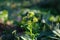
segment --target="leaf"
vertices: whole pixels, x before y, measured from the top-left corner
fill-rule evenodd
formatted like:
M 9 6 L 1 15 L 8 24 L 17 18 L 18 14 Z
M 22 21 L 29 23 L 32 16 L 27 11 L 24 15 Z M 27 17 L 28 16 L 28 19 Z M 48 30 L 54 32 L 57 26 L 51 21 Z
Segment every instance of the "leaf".
M 54 30 L 53 29 L 53 33 L 57 35 L 59 38 L 60 36 L 60 30 L 58 29 Z
M 12 34 L 16 34 L 16 30 L 15 29 L 12 33 Z

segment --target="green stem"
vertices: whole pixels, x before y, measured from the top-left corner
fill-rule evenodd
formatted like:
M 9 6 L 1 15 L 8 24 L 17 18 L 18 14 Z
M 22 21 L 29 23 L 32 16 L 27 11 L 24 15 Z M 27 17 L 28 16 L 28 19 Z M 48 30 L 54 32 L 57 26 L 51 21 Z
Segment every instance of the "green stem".
M 45 25 L 44 23 L 43 31 L 45 31 Z
M 31 31 L 30 29 L 31 36 L 32 38 L 32 25 L 31 27 Z
M 18 40 L 20 40 L 20 38 L 16 36 L 14 37 Z
M 32 31 L 32 25 L 30 26 L 31 28 L 30 32 L 32 40 L 34 40 L 34 37 Z

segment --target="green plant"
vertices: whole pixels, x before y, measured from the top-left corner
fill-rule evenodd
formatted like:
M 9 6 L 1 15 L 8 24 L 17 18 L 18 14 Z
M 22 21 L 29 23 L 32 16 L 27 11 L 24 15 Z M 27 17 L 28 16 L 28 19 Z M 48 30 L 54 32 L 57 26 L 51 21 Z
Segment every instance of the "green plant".
M 38 17 L 36 17 L 34 12 L 30 11 L 29 13 L 28 11 L 28 14 L 22 18 L 21 25 L 23 27 L 26 29 L 25 33 L 30 36 L 32 40 L 35 40 L 36 36 L 39 35 L 39 22 L 38 24 L 39 18 L 38 19 L 39 16 L 38 14 Z
M 8 11 L 6 10 L 4 10 L 0 12 L 0 18 L 4 23 L 8 18 Z

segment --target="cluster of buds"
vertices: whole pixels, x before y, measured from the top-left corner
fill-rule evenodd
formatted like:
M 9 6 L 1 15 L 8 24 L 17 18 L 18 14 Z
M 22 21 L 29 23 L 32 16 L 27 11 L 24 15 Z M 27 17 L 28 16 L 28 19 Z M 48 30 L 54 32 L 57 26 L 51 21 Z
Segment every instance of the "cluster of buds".
M 26 15 L 29 17 L 33 17 L 35 15 L 34 12 L 30 12 Z

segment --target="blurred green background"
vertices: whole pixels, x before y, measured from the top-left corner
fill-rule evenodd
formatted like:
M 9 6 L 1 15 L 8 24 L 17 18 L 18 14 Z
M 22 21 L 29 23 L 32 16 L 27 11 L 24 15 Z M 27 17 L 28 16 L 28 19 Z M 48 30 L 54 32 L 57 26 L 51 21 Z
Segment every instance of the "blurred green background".
M 60 40 L 60 0 L 0 0 L 0 23 L 4 23 L 2 24 L 0 24 L 0 29 L 0 33 L 1 37 L 0 35 L 0 40 Z M 1 25 L 5 25 L 3 26 L 1 26 Z M 9 25 L 6 25 L 7 24 Z

